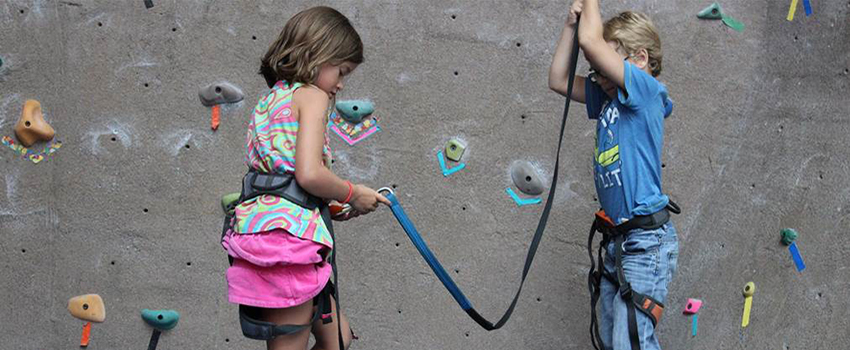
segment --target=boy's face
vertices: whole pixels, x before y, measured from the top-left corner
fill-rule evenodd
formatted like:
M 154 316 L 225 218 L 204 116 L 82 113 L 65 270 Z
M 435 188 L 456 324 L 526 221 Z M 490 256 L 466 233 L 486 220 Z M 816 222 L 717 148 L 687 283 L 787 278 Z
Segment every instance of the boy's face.
M 603 90 L 609 97 L 613 99 L 616 98 L 617 90 L 617 85 L 602 74 L 600 71 L 593 67 L 591 67 L 592 73 L 594 77 L 593 79 Z M 607 44 L 621 56 L 625 60 L 630 59 L 628 55 L 622 52 L 623 50 L 621 49 L 616 41 L 608 41 Z

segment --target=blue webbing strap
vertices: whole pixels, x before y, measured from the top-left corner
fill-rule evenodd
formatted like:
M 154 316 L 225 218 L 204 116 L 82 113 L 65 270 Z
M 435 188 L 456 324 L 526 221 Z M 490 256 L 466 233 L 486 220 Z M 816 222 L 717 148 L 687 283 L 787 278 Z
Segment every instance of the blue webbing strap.
M 558 174 L 560 153 L 568 114 L 573 86 L 578 54 L 578 30 L 574 30 L 573 45 L 571 56 L 571 64 L 568 82 L 567 97 L 561 124 L 554 172 L 547 200 L 527 254 L 520 284 L 515 296 L 508 309 L 498 322 L 494 324 L 484 318 L 477 312 L 428 247 L 402 208 L 396 196 L 390 192 L 385 196 L 392 203 L 391 210 L 403 228 L 414 245 L 446 288 L 464 311 L 481 326 L 488 331 L 501 328 L 510 317 L 516 305 L 524 283 L 540 242 L 547 223 L 556 189 Z

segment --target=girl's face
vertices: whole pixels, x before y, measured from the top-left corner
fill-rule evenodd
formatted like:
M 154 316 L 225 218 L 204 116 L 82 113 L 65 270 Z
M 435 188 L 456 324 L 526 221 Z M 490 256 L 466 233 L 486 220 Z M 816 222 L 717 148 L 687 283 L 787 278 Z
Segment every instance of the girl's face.
M 344 85 L 343 84 L 344 78 L 357 68 L 358 64 L 347 61 L 338 65 L 334 65 L 330 63 L 326 63 L 319 67 L 319 71 L 313 85 L 315 85 L 328 94 L 329 99 L 333 99 L 339 91 L 343 89 Z

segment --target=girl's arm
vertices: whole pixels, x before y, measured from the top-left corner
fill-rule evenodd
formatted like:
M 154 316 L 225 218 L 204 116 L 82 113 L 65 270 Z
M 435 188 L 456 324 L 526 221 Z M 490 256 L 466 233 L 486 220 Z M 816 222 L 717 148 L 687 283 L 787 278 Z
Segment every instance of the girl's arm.
M 582 19 L 579 25 L 579 44 L 589 62 L 595 69 L 622 89 L 625 89 L 624 78 L 624 59 L 615 49 L 607 44 L 603 37 L 603 24 L 600 13 L 598 0 L 584 0 L 584 5 L 582 11 Z
M 570 9 L 569 17 L 561 33 L 549 71 L 549 88 L 554 91 L 564 96 L 567 96 L 568 82 L 568 68 L 572 65 L 570 51 L 573 45 L 573 39 L 576 28 L 576 20 L 581 11 L 583 0 L 575 0 Z M 575 78 L 571 97 L 575 102 L 585 103 L 585 78 L 577 75 Z
M 322 161 L 326 123 L 326 115 L 329 104 L 328 94 L 315 87 L 306 86 L 296 90 L 293 96 L 293 106 L 298 109 L 299 128 L 297 133 L 295 171 L 296 180 L 301 187 L 308 192 L 318 197 L 344 202 L 349 195 L 349 183 L 341 179 L 323 165 Z M 361 185 L 352 185 L 349 201 L 356 210 L 364 213 L 369 212 L 377 208 L 377 203 L 381 202 L 389 205 L 389 201 L 373 190 Z

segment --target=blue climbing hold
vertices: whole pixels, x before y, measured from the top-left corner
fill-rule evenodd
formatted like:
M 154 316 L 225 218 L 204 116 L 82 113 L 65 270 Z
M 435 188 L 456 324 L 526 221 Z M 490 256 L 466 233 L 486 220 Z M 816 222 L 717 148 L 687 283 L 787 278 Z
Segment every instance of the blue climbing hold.
M 162 330 L 169 330 L 176 327 L 179 320 L 179 313 L 173 310 L 155 310 L 143 309 L 141 315 L 145 322 L 155 329 Z
M 374 106 L 371 101 L 361 100 L 346 100 L 336 102 L 336 108 L 345 120 L 351 123 L 360 123 L 364 117 L 371 115 L 374 111 Z

